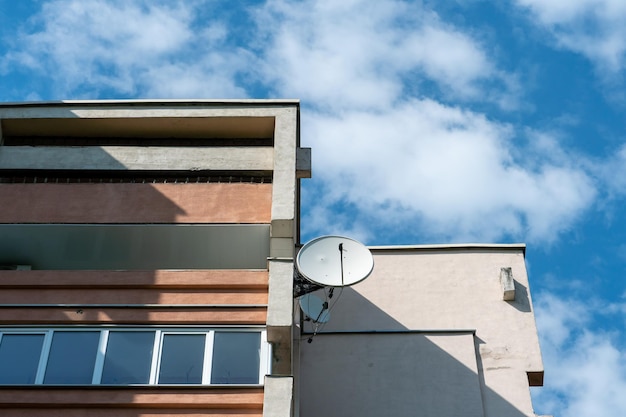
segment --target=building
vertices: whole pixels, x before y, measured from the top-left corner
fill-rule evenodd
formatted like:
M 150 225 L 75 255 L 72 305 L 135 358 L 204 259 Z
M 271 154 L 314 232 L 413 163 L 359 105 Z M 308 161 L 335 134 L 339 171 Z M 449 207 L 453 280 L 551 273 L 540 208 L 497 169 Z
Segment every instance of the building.
M 533 416 L 528 385 L 541 385 L 543 372 L 524 260 L 524 245 L 461 245 L 373 248 L 375 271 L 364 281 L 337 291 L 331 319 L 307 344 L 312 328 L 294 302 L 294 257 L 299 247 L 299 180 L 310 176 L 310 151 L 299 144 L 299 102 L 291 100 L 185 101 L 151 101 L 141 100 L 0 104 L 0 413 L 4 416 L 254 416 L 369 416 L 390 415 L 514 417 Z
M 2 144 L 0 148 L 1 203 L 0 216 L 0 316 L 0 413 L 4 416 L 82 416 L 247 415 L 260 415 L 279 408 L 288 414 L 292 397 L 292 290 L 294 246 L 298 239 L 299 179 L 310 175 L 309 151 L 299 147 L 299 105 L 297 101 L 102 101 L 7 104 L 0 105 Z
M 300 416 L 401 416 L 534 417 L 529 387 L 543 385 L 543 369 L 524 259 L 525 245 L 423 245 L 419 246 L 372 247 L 375 269 L 367 279 L 350 287 L 335 291 L 330 319 L 307 344 L 313 330 L 311 321 L 301 321 L 302 336 L 299 340 L 299 365 L 296 377 Z

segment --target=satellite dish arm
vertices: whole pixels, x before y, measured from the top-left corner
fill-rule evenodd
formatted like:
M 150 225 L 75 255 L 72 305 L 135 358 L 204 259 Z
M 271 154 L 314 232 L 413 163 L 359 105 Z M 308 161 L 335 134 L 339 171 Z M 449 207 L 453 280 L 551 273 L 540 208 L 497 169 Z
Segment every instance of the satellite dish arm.
M 343 287 L 344 283 L 344 277 L 343 258 L 343 242 L 340 242 L 338 246 L 340 254 L 340 259 L 341 277 L 341 284 Z
M 328 302 L 324 302 L 322 306 L 322 308 L 317 317 L 314 321 L 314 322 L 318 322 L 322 316 L 325 310 L 328 310 L 329 306 Z

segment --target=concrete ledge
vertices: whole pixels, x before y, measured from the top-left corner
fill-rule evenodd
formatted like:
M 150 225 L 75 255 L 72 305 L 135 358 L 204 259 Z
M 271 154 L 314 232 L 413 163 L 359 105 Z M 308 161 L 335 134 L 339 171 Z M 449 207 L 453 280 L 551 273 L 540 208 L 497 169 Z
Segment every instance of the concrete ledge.
M 0 169 L 79 170 L 151 170 L 166 171 L 170 170 L 193 171 L 207 170 L 224 171 L 264 171 L 271 172 L 274 168 L 273 151 L 272 147 L 138 147 L 114 146 L 92 147 L 46 147 L 13 146 L 0 148 Z

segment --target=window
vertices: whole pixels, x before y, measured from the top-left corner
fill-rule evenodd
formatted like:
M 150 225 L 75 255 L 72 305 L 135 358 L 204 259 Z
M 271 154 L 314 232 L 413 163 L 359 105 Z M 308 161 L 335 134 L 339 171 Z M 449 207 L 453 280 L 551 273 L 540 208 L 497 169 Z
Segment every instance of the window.
M 184 383 L 198 384 L 202 383 L 203 370 L 204 364 L 204 353 L 206 341 L 204 335 L 192 334 L 164 334 L 159 371 L 159 383 L 166 383 L 177 384 Z
M 155 332 L 143 331 L 109 331 L 101 380 L 100 384 L 145 384 L 150 382 L 152 358 L 154 349 Z
M 260 349 L 260 336 L 258 333 L 234 332 L 216 332 L 214 336 L 214 344 L 211 377 L 212 383 L 223 384 L 251 384 L 256 377 L 256 371 L 259 367 L 259 356 L 252 353 Z
M 43 344 L 44 340 L 44 335 L 38 334 L 7 334 L 2 337 L 0 344 L 0 383 L 5 384 L 31 384 L 35 382 Z
M 186 329 L 92 329 L 66 329 L 0 329 L 0 384 L 9 385 L 78 385 L 189 384 L 202 385 L 221 384 L 256 385 L 262 383 L 264 375 L 269 372 L 269 345 L 266 341 L 265 331 L 254 329 L 218 329 L 214 330 Z

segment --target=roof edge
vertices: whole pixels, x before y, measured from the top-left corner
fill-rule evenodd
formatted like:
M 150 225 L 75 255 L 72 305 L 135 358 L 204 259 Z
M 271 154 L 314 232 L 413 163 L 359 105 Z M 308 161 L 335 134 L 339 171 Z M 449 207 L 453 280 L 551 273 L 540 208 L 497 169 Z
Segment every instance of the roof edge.
M 385 251 L 436 251 L 459 250 L 479 249 L 486 250 L 521 250 L 525 256 L 526 248 L 526 244 L 524 243 L 496 244 L 484 243 L 462 243 L 458 244 L 435 244 L 413 245 L 395 245 L 373 246 L 367 246 L 369 250 L 382 252 Z
M 235 106 L 239 105 L 254 106 L 289 105 L 300 106 L 300 99 L 106 99 L 104 100 L 67 100 L 45 101 L 5 102 L 0 102 L 0 107 L 57 107 L 77 105 L 84 106 L 97 106 L 101 105 L 114 106 L 135 106 L 152 105 L 185 106 Z

